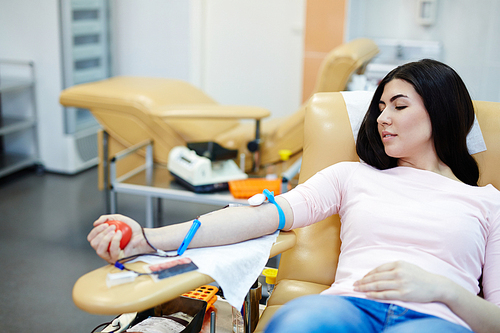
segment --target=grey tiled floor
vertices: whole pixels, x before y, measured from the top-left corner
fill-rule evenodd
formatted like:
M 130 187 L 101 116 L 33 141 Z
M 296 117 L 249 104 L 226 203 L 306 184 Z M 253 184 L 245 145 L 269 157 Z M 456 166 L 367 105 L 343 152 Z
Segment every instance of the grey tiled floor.
M 100 215 L 105 213 L 104 194 L 97 190 L 97 170 L 94 168 L 72 176 L 47 173 L 40 176 L 28 170 L 0 179 L 0 327 L 3 332 L 89 332 L 97 325 L 110 320 L 113 317 L 88 314 L 78 309 L 73 303 L 71 296 L 73 284 L 82 275 L 105 264 L 93 251 L 86 241 L 86 236 L 90 230 L 92 222 Z M 213 206 L 191 204 L 175 202 L 163 202 L 163 224 L 184 221 L 217 208 Z M 145 215 L 143 201 L 140 197 L 120 195 L 118 203 L 119 212 L 143 222 Z

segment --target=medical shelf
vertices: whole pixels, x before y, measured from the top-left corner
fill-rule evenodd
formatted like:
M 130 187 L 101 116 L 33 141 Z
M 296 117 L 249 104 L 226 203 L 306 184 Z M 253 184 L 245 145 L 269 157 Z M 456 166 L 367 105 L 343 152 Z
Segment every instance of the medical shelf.
M 27 118 L 13 117 L 3 117 L 0 126 L 0 135 L 4 135 L 19 131 L 33 127 L 37 124 L 34 117 Z
M 230 204 L 248 205 L 248 201 L 234 198 L 228 191 L 224 191 L 215 193 L 205 193 L 201 194 L 190 191 L 175 182 L 166 166 L 158 165 L 153 162 L 153 144 L 151 140 L 146 140 L 122 151 L 113 156 L 110 160 L 109 166 L 104 164 L 104 169 L 109 170 L 109 174 L 105 175 L 105 183 L 110 182 L 111 186 L 107 194 L 109 203 L 109 213 L 114 214 L 118 213 L 117 206 L 118 193 L 137 195 L 145 198 L 146 208 L 145 227 L 161 226 L 161 223 L 156 223 L 154 216 L 154 201 L 157 200 L 158 218 L 161 214 L 161 204 L 159 200 L 163 199 L 212 205 L 219 205 L 223 207 Z M 134 170 L 120 177 L 116 177 L 116 166 L 118 161 L 145 147 L 146 153 L 145 163 Z M 108 151 L 108 147 L 106 146 L 108 133 L 102 132 L 106 138 L 103 142 L 103 151 Z
M 2 177 L 19 170 L 33 165 L 37 164 L 38 160 L 28 155 L 14 154 L 5 154 L 0 156 L 0 177 Z
M 39 157 L 37 135 L 37 123 L 35 99 L 34 63 L 29 61 L 0 60 L 0 178 L 19 170 L 34 165 L 39 165 Z
M 10 92 L 24 89 L 29 88 L 33 85 L 33 81 L 32 80 L 22 79 L 11 78 L 7 77 L 8 78 L 1 78 L 0 81 L 0 93 Z M 0 60 L 1 64 L 2 63 L 6 62 Z

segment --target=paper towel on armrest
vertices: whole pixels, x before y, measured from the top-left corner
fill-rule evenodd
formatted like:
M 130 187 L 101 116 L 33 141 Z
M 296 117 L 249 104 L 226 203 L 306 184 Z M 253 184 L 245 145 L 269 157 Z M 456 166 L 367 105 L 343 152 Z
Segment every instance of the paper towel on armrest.
M 237 309 L 241 309 L 246 295 L 253 284 L 262 272 L 269 258 L 271 248 L 275 241 L 280 231 L 277 231 L 273 234 L 250 240 L 234 244 L 221 246 L 189 249 L 183 254 L 183 257 L 189 257 L 199 268 L 199 272 L 210 276 L 218 283 L 224 292 L 224 296 L 229 303 Z M 150 264 L 154 264 L 166 261 L 173 260 L 171 258 L 149 257 L 137 259 Z M 168 253 L 174 255 L 176 252 Z
M 188 250 L 184 255 L 188 257 L 199 267 L 199 271 L 212 277 L 221 287 L 228 302 L 237 309 L 240 310 L 243 304 L 244 299 L 249 290 L 262 272 L 269 258 L 271 247 L 275 242 L 279 233 L 278 231 L 273 234 L 239 243 L 229 245 Z

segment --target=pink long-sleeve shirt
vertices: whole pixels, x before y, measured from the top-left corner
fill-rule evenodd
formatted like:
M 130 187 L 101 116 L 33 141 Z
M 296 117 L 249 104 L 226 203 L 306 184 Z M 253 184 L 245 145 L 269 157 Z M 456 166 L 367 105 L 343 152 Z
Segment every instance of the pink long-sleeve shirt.
M 500 306 L 500 192 L 491 185 L 480 187 L 470 186 L 432 172 L 408 167 L 398 167 L 386 170 L 379 170 L 363 163 L 343 162 L 324 169 L 293 190 L 282 195 L 292 207 L 294 220 L 292 228 L 304 227 L 337 213 L 341 216 L 341 251 L 335 281 L 330 288 L 322 293 L 366 298 L 365 294 L 353 291 L 353 283 L 375 268 L 385 263 L 401 260 L 414 264 L 430 272 L 448 277 L 472 293 L 477 294 L 479 290 L 478 279 L 483 273 L 483 291 L 486 300 Z M 440 317 L 467 327 L 467 324 L 442 303 L 418 303 L 395 301 L 386 301 L 417 311 Z

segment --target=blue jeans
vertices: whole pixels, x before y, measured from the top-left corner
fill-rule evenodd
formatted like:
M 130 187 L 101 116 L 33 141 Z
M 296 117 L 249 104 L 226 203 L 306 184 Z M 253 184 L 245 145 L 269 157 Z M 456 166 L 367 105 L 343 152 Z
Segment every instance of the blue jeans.
M 393 304 L 389 304 L 361 298 L 329 295 L 309 295 L 294 300 L 282 306 L 276 313 L 268 324 L 265 330 L 266 333 L 281 332 L 292 333 L 296 332 L 307 333 L 324 332 L 347 333 L 356 332 L 367 333 L 372 332 L 397 333 L 427 332 L 446 333 L 450 332 L 465 333 L 470 333 L 470 330 L 462 326 L 437 317 L 410 310 Z

